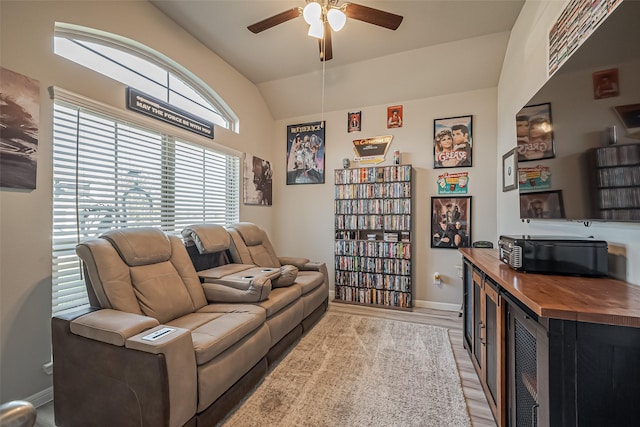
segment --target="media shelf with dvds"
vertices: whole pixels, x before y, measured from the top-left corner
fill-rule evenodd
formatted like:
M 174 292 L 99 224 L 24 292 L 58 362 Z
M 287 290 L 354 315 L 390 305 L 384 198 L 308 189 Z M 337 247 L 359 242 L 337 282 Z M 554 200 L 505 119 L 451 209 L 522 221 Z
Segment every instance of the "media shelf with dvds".
M 335 218 L 335 301 L 355 304 L 370 305 L 411 311 L 413 305 L 412 254 L 412 165 L 394 165 L 390 166 L 364 167 L 335 170 L 334 208 Z
M 606 220 L 633 221 L 640 221 L 640 144 L 623 144 L 591 149 L 589 153 L 589 161 L 592 171 L 591 177 L 594 189 L 592 202 L 595 218 Z

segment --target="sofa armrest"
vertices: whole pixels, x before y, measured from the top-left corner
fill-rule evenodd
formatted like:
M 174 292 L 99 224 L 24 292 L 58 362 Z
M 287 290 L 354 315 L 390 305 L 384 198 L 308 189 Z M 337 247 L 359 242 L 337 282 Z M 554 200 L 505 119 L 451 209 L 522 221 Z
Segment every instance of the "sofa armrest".
M 171 420 L 170 425 L 179 425 L 189 419 L 196 411 L 198 399 L 197 366 L 194 348 L 191 333 L 188 329 L 160 325 L 155 328 L 136 335 L 126 340 L 125 348 L 131 349 L 153 354 L 163 354 L 166 361 L 169 389 L 169 402 L 171 406 L 170 416 Z
M 315 271 L 321 271 L 326 268 L 326 264 L 323 262 L 318 262 L 308 261 L 300 267 L 299 268 L 300 270 Z
M 262 301 L 268 298 L 272 288 L 271 280 L 265 276 L 254 276 L 256 277 L 238 278 L 231 278 L 211 279 L 205 278 L 202 285 L 208 302 L 224 302 L 229 303 L 248 302 L 252 303 Z
M 94 419 L 107 419 L 111 425 L 139 425 L 165 427 L 183 426 L 195 416 L 197 404 L 197 376 L 195 354 L 190 332 L 182 328 L 170 327 L 176 331 L 157 340 L 155 345 L 136 345 L 134 341 L 166 326 L 160 325 L 128 338 L 123 346 L 112 344 L 75 334 L 70 330 L 72 320 L 62 316 L 52 318 L 53 382 L 56 395 L 54 402 L 56 425 L 83 425 L 84 421 Z
M 101 310 L 93 311 L 75 318 L 70 323 L 70 329 L 72 333 L 87 338 L 118 346 L 124 346 L 127 339 L 141 332 L 159 325 L 159 323 L 155 318 L 109 309 L 103 309 Z
M 298 268 L 298 269 L 302 269 L 302 267 L 310 261 L 309 259 L 300 257 L 278 257 L 279 260 L 282 265 L 292 265 Z

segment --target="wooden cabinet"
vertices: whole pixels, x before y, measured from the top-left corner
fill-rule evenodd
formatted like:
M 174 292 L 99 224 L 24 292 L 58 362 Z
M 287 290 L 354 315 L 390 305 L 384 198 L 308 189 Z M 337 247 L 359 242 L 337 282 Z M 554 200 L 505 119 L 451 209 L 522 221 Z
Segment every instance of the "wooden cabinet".
M 335 170 L 335 301 L 411 310 L 413 303 L 411 222 L 412 218 L 412 167 L 408 165 L 369 167 Z
M 636 426 L 640 417 L 640 406 L 636 403 L 640 388 L 640 287 L 614 279 L 531 274 L 516 272 L 500 261 L 496 249 L 459 249 L 464 256 L 463 310 L 464 344 L 470 354 L 498 426 L 558 426 L 567 427 Z
M 465 262 L 465 271 L 464 322 L 465 346 L 469 350 L 473 364 L 479 377 L 490 407 L 498 425 L 504 426 L 503 406 L 505 401 L 504 336 L 504 305 L 500 296 L 497 285 L 492 281 L 480 270 Z

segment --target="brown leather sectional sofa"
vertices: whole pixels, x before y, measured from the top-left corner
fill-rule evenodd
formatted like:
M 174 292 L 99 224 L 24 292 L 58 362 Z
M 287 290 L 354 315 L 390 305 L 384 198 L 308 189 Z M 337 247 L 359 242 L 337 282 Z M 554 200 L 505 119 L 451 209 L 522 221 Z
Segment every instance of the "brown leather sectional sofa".
M 326 265 L 297 257 L 278 257 L 263 230 L 251 223 L 240 223 L 226 228 L 208 224 L 193 225 L 182 231 L 184 240 L 153 228 L 112 230 L 95 239 L 79 244 L 76 251 L 83 261 L 91 308 L 52 319 L 54 370 L 54 409 L 56 426 L 213 426 L 227 414 L 267 372 L 269 366 L 294 344 L 301 335 L 320 319 L 328 305 L 328 278 Z

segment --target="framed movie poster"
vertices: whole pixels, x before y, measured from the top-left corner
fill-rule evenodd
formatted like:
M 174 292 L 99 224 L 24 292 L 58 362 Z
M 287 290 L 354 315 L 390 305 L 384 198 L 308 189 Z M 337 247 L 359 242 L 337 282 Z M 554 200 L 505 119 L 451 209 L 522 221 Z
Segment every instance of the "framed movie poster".
M 261 205 L 272 206 L 272 180 L 273 172 L 270 162 L 249 154 L 246 154 L 244 165 L 243 190 L 243 200 L 245 205 Z
M 439 248 L 454 249 L 464 247 L 471 247 L 471 225 L 472 221 L 471 214 L 471 196 L 463 197 L 431 197 L 431 210 L 432 214 L 431 235 L 431 248 Z
M 391 106 L 387 108 L 387 128 L 399 128 L 403 126 L 403 105 L 394 105 L 396 106 Z
M 555 191 L 532 192 L 520 194 L 520 215 L 521 219 L 558 219 L 565 218 L 565 214 L 562 194 L 562 190 L 553 190 Z
M 361 131 L 361 125 L 362 115 L 361 111 L 357 111 L 359 112 L 349 112 L 348 115 L 348 133 L 359 131 Z
M 324 184 L 325 176 L 325 127 L 324 122 L 316 122 L 287 126 L 287 174 L 286 181 L 287 185 L 304 184 Z
M 472 166 L 472 116 L 461 116 L 434 120 L 434 168 L 441 168 L 464 167 Z
M 517 143 L 518 153 L 518 162 L 523 162 L 551 158 L 555 158 L 555 153 L 551 112 L 551 103 L 543 103 L 543 104 L 524 106 L 516 116 Z

